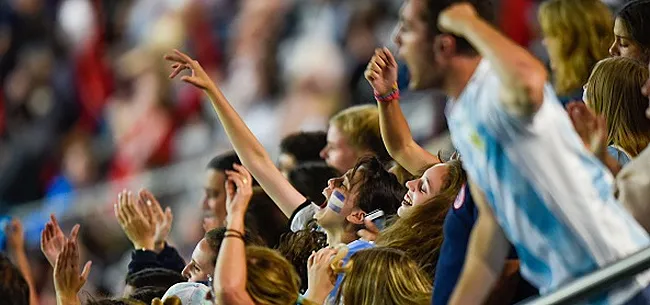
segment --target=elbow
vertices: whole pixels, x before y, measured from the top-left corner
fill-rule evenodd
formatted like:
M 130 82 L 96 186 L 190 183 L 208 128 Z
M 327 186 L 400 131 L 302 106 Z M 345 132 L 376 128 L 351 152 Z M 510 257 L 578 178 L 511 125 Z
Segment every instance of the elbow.
M 543 66 L 531 68 L 522 69 L 514 79 L 507 85 L 505 101 L 514 113 L 525 116 L 534 114 L 540 109 L 544 101 L 544 91 L 548 76 L 548 74 Z

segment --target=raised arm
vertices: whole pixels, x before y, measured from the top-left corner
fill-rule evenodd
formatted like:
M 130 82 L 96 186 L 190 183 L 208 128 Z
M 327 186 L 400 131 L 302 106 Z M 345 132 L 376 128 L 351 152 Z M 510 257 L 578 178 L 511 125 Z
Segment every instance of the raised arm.
M 482 56 L 491 62 L 501 80 L 503 88 L 501 90 L 504 107 L 511 114 L 521 116 L 529 116 L 534 114 L 542 105 L 544 98 L 543 91 L 548 76 L 545 67 L 534 56 L 502 34 L 487 22 L 478 16 L 476 11 L 470 3 L 459 3 L 451 6 L 439 15 L 438 24 L 440 29 L 467 39 Z
M 450 304 L 482 304 L 488 298 L 489 294 L 499 278 L 509 249 L 509 244 L 501 228 L 497 222 L 490 208 L 488 207 L 482 192 L 470 182 L 470 190 L 480 212 L 477 222 L 471 234 L 466 259 L 463 271 L 450 300 Z
M 173 78 L 186 69 L 192 70 L 192 76 L 182 76 L 181 80 L 202 89 L 209 97 L 215 110 L 234 149 L 244 165 L 251 173 L 270 197 L 278 206 L 286 216 L 290 217 L 296 208 L 307 199 L 291 185 L 277 168 L 264 148 L 230 104 L 221 91 L 205 72 L 198 62 L 178 50 L 174 50 L 174 53 L 166 55 L 164 58 L 175 63 L 171 66 L 174 70 L 169 78 Z
M 246 211 L 252 195 L 252 180 L 250 175 L 242 166 L 235 166 L 236 172 L 227 171 L 226 188 L 227 230 L 220 248 L 215 269 L 214 280 L 214 288 L 220 304 L 229 305 L 229 304 L 248 305 L 255 304 L 246 289 L 247 277 L 247 270 L 245 244 L 244 238 L 245 230 L 244 220 Z
M 365 72 L 365 77 L 373 88 L 377 97 L 378 105 L 380 116 L 380 126 L 382 139 L 391 157 L 413 175 L 418 175 L 422 169 L 440 162 L 437 156 L 430 153 L 416 143 L 413 139 L 410 129 L 401 109 L 399 103 L 399 93 L 397 87 L 397 64 L 392 54 L 387 48 L 375 49 L 375 54 L 371 60 Z
M 25 279 L 29 287 L 30 305 L 38 305 L 39 301 L 34 282 L 30 265 L 25 251 L 24 240 L 24 232 L 22 224 L 19 219 L 12 219 L 11 223 L 5 228 L 7 239 L 7 249 L 10 257 L 14 262 Z

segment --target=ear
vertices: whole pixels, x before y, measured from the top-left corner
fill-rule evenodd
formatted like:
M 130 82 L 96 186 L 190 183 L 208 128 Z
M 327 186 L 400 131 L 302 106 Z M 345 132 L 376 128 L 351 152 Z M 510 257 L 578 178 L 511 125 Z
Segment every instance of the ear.
M 440 34 L 435 37 L 434 42 L 434 54 L 443 58 L 449 58 L 455 55 L 456 51 L 456 39 L 453 35 L 447 34 Z
M 355 209 L 354 211 L 347 216 L 346 215 L 346 220 L 351 223 L 354 224 L 359 225 L 363 225 L 366 214 L 365 212 L 359 209 Z

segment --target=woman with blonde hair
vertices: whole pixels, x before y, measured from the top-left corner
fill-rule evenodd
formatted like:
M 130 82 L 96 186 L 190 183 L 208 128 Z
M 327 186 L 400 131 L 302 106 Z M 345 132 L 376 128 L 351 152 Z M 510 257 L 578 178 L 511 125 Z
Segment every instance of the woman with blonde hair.
M 551 65 L 555 80 L 554 85 L 558 96 L 563 105 L 574 100 L 579 100 L 582 96 L 582 86 L 588 78 L 591 70 L 598 61 L 608 57 L 608 49 L 611 42 L 614 38 L 612 34 L 613 18 L 609 8 L 600 0 L 552 0 L 542 3 L 538 13 L 538 17 L 544 37 L 544 43 L 549 54 Z
M 650 142 L 650 120 L 644 115 L 648 104 L 640 89 L 648 78 L 648 68 L 636 60 L 623 57 L 615 57 L 600 61 L 595 67 L 585 88 L 584 101 L 587 107 L 591 109 L 595 115 L 604 117 L 605 124 L 607 152 L 616 160 L 619 165 L 624 165 L 639 154 Z M 575 125 L 576 121 L 580 120 L 580 113 L 588 111 L 579 103 L 572 103 L 568 108 Z M 595 154 L 602 159 L 606 157 L 598 152 Z M 613 163 L 605 160 L 606 164 Z M 614 172 L 618 171 L 614 165 Z
M 348 250 L 343 246 L 335 250 L 329 249 L 323 249 L 310 258 L 309 288 L 316 295 L 322 295 L 329 290 L 336 273 L 344 273 L 345 275 L 335 302 L 337 304 L 374 305 L 419 305 L 430 304 L 432 286 L 431 281 L 424 271 L 402 251 L 386 247 L 381 247 L 359 251 L 353 255 L 346 265 L 340 260 Z M 311 299 L 320 304 L 324 301 L 323 297 Z

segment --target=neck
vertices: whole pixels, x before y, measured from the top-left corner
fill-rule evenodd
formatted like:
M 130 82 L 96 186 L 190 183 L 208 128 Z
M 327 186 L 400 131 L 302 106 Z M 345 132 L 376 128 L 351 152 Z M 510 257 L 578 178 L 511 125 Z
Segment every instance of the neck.
M 482 58 L 480 55 L 475 57 L 459 57 L 455 58 L 451 65 L 451 69 L 450 69 L 444 85 L 444 90 L 447 95 L 453 99 L 457 99 L 463 91 L 477 68 Z
M 335 246 L 342 243 L 347 244 L 354 241 L 358 239 L 358 236 L 356 235 L 356 231 L 348 232 L 340 228 L 334 229 L 325 229 L 327 237 L 327 243 L 331 246 Z

